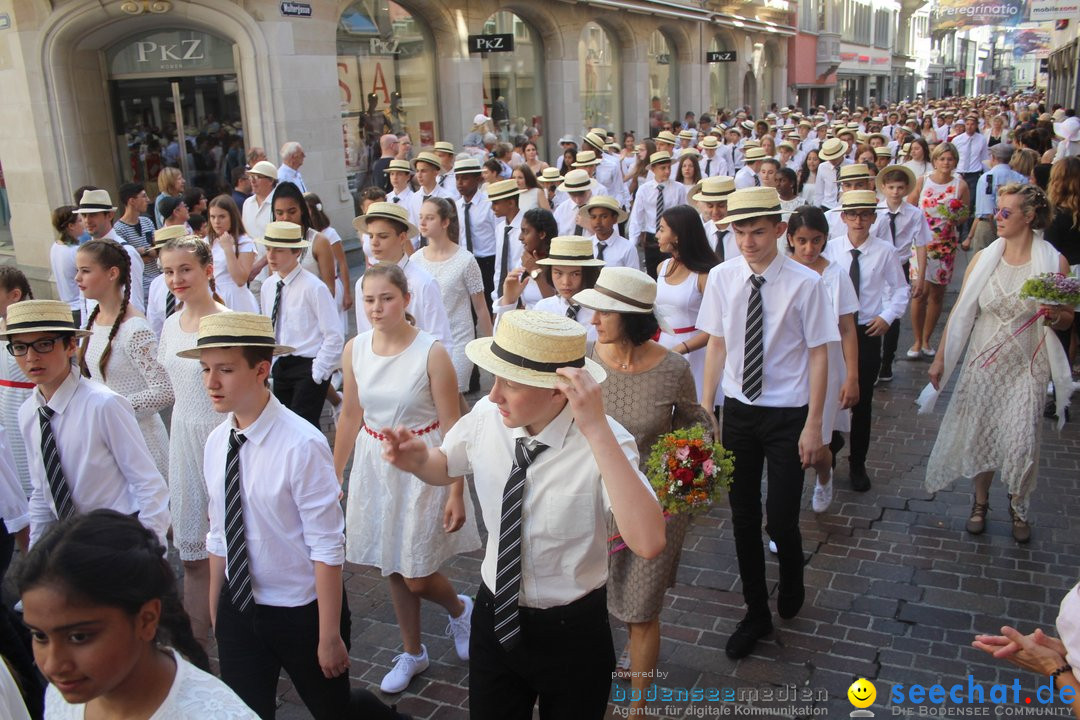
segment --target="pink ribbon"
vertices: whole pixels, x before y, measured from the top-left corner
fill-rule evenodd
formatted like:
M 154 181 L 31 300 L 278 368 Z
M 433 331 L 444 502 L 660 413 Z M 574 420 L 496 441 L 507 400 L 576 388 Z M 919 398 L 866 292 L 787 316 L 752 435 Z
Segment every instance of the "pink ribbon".
M 1015 338 L 1037 322 L 1042 317 L 1048 317 L 1049 313 L 1046 310 L 1040 309 L 1028 320 L 1005 340 L 985 350 L 974 358 L 968 366 L 974 365 L 981 358 L 989 352 L 989 356 L 981 363 L 980 368 L 986 369 L 996 358 L 999 353 L 1010 340 Z M 1040 342 L 1031 360 L 1032 372 L 1034 360 L 1045 341 L 1045 336 Z

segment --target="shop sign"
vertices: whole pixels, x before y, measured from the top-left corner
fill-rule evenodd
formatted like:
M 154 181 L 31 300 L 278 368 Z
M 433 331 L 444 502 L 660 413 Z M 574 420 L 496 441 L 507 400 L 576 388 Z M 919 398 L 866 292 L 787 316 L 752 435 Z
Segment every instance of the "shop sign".
M 931 16 L 931 32 L 973 27 L 992 26 L 1015 26 L 1025 19 L 1024 0 L 938 0 Z
M 713 51 L 707 52 L 707 63 L 736 62 L 737 54 L 735 50 L 725 50 L 723 51 Z
M 470 53 L 507 52 L 512 52 L 514 49 L 514 37 L 512 33 L 504 34 L 490 34 L 468 35 L 468 49 Z
M 189 30 L 175 30 L 152 33 L 137 37 L 121 45 L 111 48 L 107 53 L 111 77 L 127 75 L 182 71 L 218 72 L 234 70 L 232 43 L 207 33 Z
M 870 56 L 864 55 L 860 55 L 858 58 L 858 62 L 861 64 L 868 64 L 870 61 Z
M 301 17 L 308 18 L 312 16 L 312 7 L 310 3 L 294 2 L 281 2 L 280 7 L 281 15 L 287 17 Z
M 890 58 L 881 56 L 872 58 L 872 64 L 877 65 L 883 65 L 890 64 Z
M 1080 16 L 1080 3 L 1076 0 L 1029 0 L 1029 14 L 1028 21 L 1033 22 L 1039 22 L 1049 20 L 1066 20 Z

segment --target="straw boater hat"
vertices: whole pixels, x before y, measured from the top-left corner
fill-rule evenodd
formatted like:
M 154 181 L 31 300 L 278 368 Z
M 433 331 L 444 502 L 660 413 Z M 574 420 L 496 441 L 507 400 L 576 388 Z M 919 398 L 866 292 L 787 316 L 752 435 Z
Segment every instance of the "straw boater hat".
M 558 168 L 549 166 L 543 169 L 540 174 L 536 176 L 538 182 L 547 184 L 554 183 L 562 183 L 563 178 Z
M 396 171 L 405 172 L 412 175 L 414 171 L 411 165 L 407 160 L 399 159 L 392 159 L 386 168 L 386 172 Z
M 838 177 L 838 182 L 847 182 L 872 179 L 869 169 L 865 163 L 858 163 L 854 164 L 841 166 Z
M 704 137 L 699 144 L 699 148 L 706 149 L 714 149 L 719 147 L 719 143 L 716 137 L 712 135 L 707 135 L 709 136 Z
M 573 299 L 586 308 L 603 312 L 612 312 L 642 314 L 654 312 L 657 287 L 656 281 L 640 270 L 617 266 L 603 268 L 593 288 L 580 291 L 574 295 Z
M 883 190 L 884 178 L 896 172 L 902 172 L 906 179 L 909 189 L 914 187 L 916 180 L 914 172 L 908 166 L 895 164 L 883 168 L 878 174 L 875 181 L 878 190 Z
M 616 223 L 622 223 L 628 219 L 629 213 L 625 211 L 613 197 L 602 195 L 595 195 L 581 208 L 580 215 L 588 216 L 589 211 L 594 208 L 600 208 L 608 210 L 616 214 L 617 218 Z
M 480 174 L 482 170 L 482 166 L 479 160 L 473 157 L 468 157 L 457 160 L 454 164 L 453 169 L 454 175 L 475 174 Z
M 600 165 L 601 161 L 593 150 L 584 150 L 577 153 L 575 161 L 572 165 L 573 168 L 583 168 L 583 167 Z
M 181 224 L 177 226 L 169 226 L 158 229 L 154 232 L 153 243 L 153 248 L 159 248 L 170 240 L 176 239 L 184 237 L 188 234 L 187 228 Z
M 379 219 L 394 221 L 405 226 L 407 235 L 411 237 L 419 234 L 419 230 L 410 222 L 408 210 L 398 204 L 390 202 L 377 202 L 371 204 L 365 214 L 354 219 L 353 225 L 357 232 L 362 234 L 367 233 L 367 224 L 370 220 Z M 510 182 L 516 184 L 512 179 L 504 182 Z
M 113 205 L 108 190 L 85 190 L 80 200 L 76 214 L 90 214 L 104 212 L 116 212 L 117 207 Z
M 660 131 L 656 137 L 655 140 L 659 142 L 665 142 L 669 144 L 674 145 L 677 143 L 677 139 L 675 135 L 669 131 Z
M 778 194 L 775 188 L 769 187 L 748 187 L 734 192 L 728 198 L 728 211 L 726 217 L 718 223 L 725 225 L 732 223 L 755 218 L 769 216 L 781 216 L 783 212 Z
M 433 148 L 433 152 L 443 152 L 451 154 L 455 153 L 454 152 L 454 146 L 452 143 L 445 141 L 439 141 L 434 143 Z
M 649 159 L 649 166 L 661 164 L 670 164 L 672 159 L 671 153 L 664 151 L 653 152 Z
M 507 179 L 488 184 L 487 189 L 487 194 L 489 201 L 505 199 L 518 196 L 524 191 L 519 188 L 516 180 L 512 179 Z
M 276 221 L 267 224 L 263 238 L 256 238 L 255 241 L 266 246 L 273 247 L 296 249 L 303 249 L 309 247 L 311 243 L 305 238 L 301 226 L 290 222 Z
M 199 359 L 203 350 L 213 348 L 254 347 L 272 349 L 275 356 L 294 352 L 294 348 L 277 344 L 271 319 L 265 315 L 257 313 L 227 311 L 205 316 L 200 320 L 196 347 L 177 352 L 178 357 L 190 359 Z
M 793 152 L 795 151 L 795 147 L 793 143 L 788 140 L 785 140 L 778 144 L 778 148 L 786 148 Z
M 563 181 L 557 188 L 558 191 L 567 193 L 584 192 L 588 191 L 594 192 L 600 189 L 600 184 L 583 169 L 575 169 L 567 173 L 563 179 Z
M 819 157 L 823 160 L 830 161 L 847 155 L 849 148 L 848 142 L 834 138 L 826 141 L 821 147 L 819 153 Z
M 700 153 L 697 149 L 693 148 L 684 148 L 677 158 L 681 162 L 683 158 L 689 157 L 696 158 L 700 158 Z
M 878 204 L 876 192 L 872 190 L 856 190 L 842 193 L 841 197 L 842 211 L 854 210 L 876 209 Z
M 600 133 L 598 133 L 594 130 L 586 134 L 583 138 L 583 143 L 591 146 L 598 151 L 602 151 L 606 143 L 604 136 Z
M 248 170 L 248 174 L 255 174 L 273 179 L 277 179 L 277 167 L 268 161 L 264 160 L 256 163 Z
M 892 151 L 889 147 L 885 146 L 874 148 L 874 152 L 876 157 L 883 157 L 892 158 Z
M 504 314 L 501 318 L 493 338 L 481 338 L 469 342 L 466 347 L 466 356 L 477 365 L 499 377 L 533 387 L 554 388 L 560 383 L 560 377 L 555 370 L 564 367 L 584 368 L 598 383 L 606 379 L 606 373 L 600 365 L 586 357 L 586 330 L 581 324 L 562 315 L 532 310 L 515 310 Z
M 678 135 L 679 139 L 694 140 L 694 133 L 689 130 L 681 130 Z
M 422 162 L 432 165 L 437 169 L 441 169 L 442 164 L 440 158 L 433 153 L 424 151 L 426 152 L 420 152 L 416 157 L 414 161 L 417 165 Z
M 758 161 L 766 158 L 766 152 L 761 147 L 752 147 L 744 151 L 744 158 L 747 163 Z
M 882 140 L 883 142 L 888 143 L 890 139 L 882 133 L 878 132 L 873 132 L 875 133 L 870 133 L 867 137 L 867 142 L 871 139 L 878 138 Z
M 728 196 L 735 191 L 735 184 L 733 178 L 726 176 L 714 176 L 706 179 L 691 189 L 691 199 L 700 202 L 718 202 L 727 200 Z
M 743 129 L 750 130 L 754 130 L 755 125 L 753 121 L 749 120 L 742 121 L 740 125 Z
M 91 335 L 90 331 L 78 329 L 70 307 L 66 302 L 54 300 L 26 300 L 10 305 L 8 309 L 6 326 L 0 326 L 0 337 L 9 338 L 14 335 L 44 332 L 55 332 L 70 333 L 77 337 L 83 337 Z
M 592 241 L 588 238 L 577 236 L 559 236 L 552 238 L 547 257 L 536 261 L 539 265 L 556 266 L 580 266 L 587 267 L 605 265 L 604 261 L 594 258 Z

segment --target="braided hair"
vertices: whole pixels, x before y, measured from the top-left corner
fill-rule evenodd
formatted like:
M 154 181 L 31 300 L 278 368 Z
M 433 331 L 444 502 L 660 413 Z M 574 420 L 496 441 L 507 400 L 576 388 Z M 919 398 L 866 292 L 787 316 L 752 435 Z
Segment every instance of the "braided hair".
M 174 250 L 188 252 L 194 255 L 201 268 L 205 268 L 213 264 L 212 250 L 209 243 L 196 235 L 187 235 L 177 238 L 172 238 L 166 241 L 159 249 L 159 261 L 164 252 Z M 209 286 L 213 300 L 225 306 L 225 301 L 217 294 L 216 283 L 213 273 L 209 278 Z
M 210 671 L 207 654 L 194 637 L 189 618 L 181 603 L 174 574 L 158 537 L 134 518 L 112 510 L 98 509 L 85 514 L 76 515 L 55 525 L 32 549 L 23 562 L 16 582 L 20 596 L 34 588 L 47 586 L 64 591 L 70 600 L 100 606 L 117 608 L 133 616 L 150 600 L 160 599 L 162 605 L 155 643 L 172 646 L 201 670 Z
M 33 293 L 27 277 L 17 266 L 13 265 L 4 264 L 0 266 L 0 289 L 7 293 L 17 289 L 21 292 L 20 300 L 33 299 Z
M 109 333 L 107 343 L 98 364 L 102 382 L 106 380 L 106 367 L 111 356 L 113 340 L 118 332 L 128 309 L 131 293 L 131 259 L 123 246 L 111 239 L 94 239 L 81 246 L 78 252 L 90 254 L 96 263 L 106 270 L 115 267 L 119 270 L 118 282 L 123 286 L 121 305 Z M 82 341 L 79 353 L 79 366 L 84 377 L 92 377 L 85 358 L 89 343 L 90 336 L 86 336 Z M 88 318 L 86 327 L 92 329 L 101 307 L 98 303 Z

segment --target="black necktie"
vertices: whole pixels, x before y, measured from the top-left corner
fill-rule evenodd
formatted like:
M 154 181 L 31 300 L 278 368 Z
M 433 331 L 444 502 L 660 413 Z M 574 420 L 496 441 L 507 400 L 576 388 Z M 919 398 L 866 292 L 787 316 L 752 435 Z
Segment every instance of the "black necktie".
M 850 252 L 852 256 L 852 260 L 849 269 L 849 275 L 855 290 L 857 297 L 860 296 L 860 288 L 861 274 L 859 258 L 862 252 L 858 249 L 853 248 Z
M 607 241 L 597 241 L 597 254 L 596 256 L 598 260 L 604 260 L 604 255 L 607 245 Z
M 761 184 L 760 177 L 756 174 L 754 174 L 754 182 L 755 186 L 760 186 Z
M 548 446 L 538 443 L 531 449 L 526 448 L 526 438 L 518 438 L 515 447 L 515 461 L 504 489 L 501 514 L 495 595 L 494 631 L 501 645 L 508 650 L 514 648 L 520 641 L 520 625 L 518 611 L 518 598 L 521 582 L 521 530 L 523 495 L 527 469 Z
M 576 304 L 571 303 L 568 307 L 566 313 L 566 317 L 576 321 L 577 320 L 577 316 L 581 306 Z
M 469 201 L 464 204 L 464 224 L 466 240 L 466 247 L 469 252 L 473 252 L 473 246 L 471 222 L 470 209 L 472 202 Z
M 716 254 L 721 262 L 725 262 L 725 250 L 723 237 L 724 235 L 723 231 L 717 230 L 716 235 L 717 242 L 716 249 Z
M 706 163 L 705 172 L 706 173 L 704 173 L 706 177 L 710 177 L 710 174 L 712 158 L 708 158 Z
M 399 203 L 400 201 L 400 197 L 396 195 L 394 197 L 393 195 L 392 201 L 395 203 Z
M 577 236 L 582 236 L 584 229 L 579 220 L 575 220 L 575 224 L 574 235 Z
M 889 212 L 889 221 L 891 237 L 893 243 L 896 247 L 896 220 L 899 213 L 897 212 Z
M 75 513 L 75 508 L 71 492 L 64 475 L 51 423 L 55 411 L 50 406 L 40 406 L 39 411 L 40 443 L 43 463 L 58 519 L 63 521 Z
M 171 316 L 175 311 L 176 303 L 176 299 L 174 294 L 168 290 L 166 298 L 166 317 Z
M 765 277 L 753 274 L 750 278 L 752 286 L 748 302 L 744 347 L 744 359 L 742 388 L 745 396 L 752 402 L 761 396 L 763 381 L 763 308 L 760 288 L 765 282 Z
M 240 477 L 240 449 L 247 439 L 245 435 L 238 433 L 235 429 L 230 432 L 225 475 L 225 535 L 227 548 L 228 592 L 235 608 L 240 611 L 244 611 L 252 601 L 252 590 L 243 516 Z
M 277 283 L 271 317 L 272 325 L 275 331 L 275 335 L 277 335 L 278 324 L 277 326 L 283 289 L 285 283 L 283 279 L 277 281 Z
M 437 184 L 440 188 L 443 187 L 443 184 L 446 178 L 446 175 L 440 175 L 438 179 Z
M 500 273 L 498 283 L 496 287 L 496 293 L 502 295 L 504 283 L 508 273 L 509 255 L 509 250 L 510 234 L 513 227 L 507 224 L 504 230 L 504 236 L 501 250 L 500 267 Z
M 659 232 L 659 226 L 660 220 L 665 208 L 663 192 L 664 186 L 661 184 L 657 186 L 656 220 L 655 232 Z

